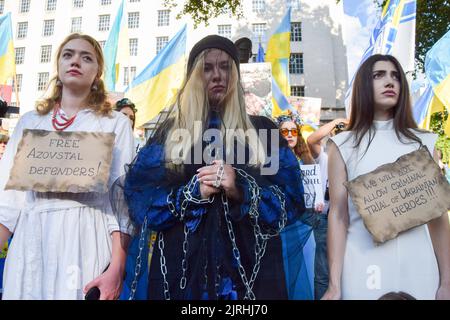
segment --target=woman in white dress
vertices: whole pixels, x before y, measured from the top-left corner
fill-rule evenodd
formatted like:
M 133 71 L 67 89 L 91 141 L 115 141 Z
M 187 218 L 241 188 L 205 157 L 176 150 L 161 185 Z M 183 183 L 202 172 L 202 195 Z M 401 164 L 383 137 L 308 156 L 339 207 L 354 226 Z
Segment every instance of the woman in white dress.
M 407 81 L 401 66 L 394 57 L 387 55 L 374 55 L 366 60 L 360 67 L 356 75 L 354 83 L 351 108 L 351 116 L 348 130 L 332 138 L 329 148 L 329 177 L 330 207 L 328 227 L 329 286 L 323 299 L 377 299 L 387 292 L 403 291 L 419 299 L 450 299 L 450 242 L 449 221 L 447 213 L 425 225 L 416 227 L 381 245 L 375 246 L 372 239 L 345 188 L 344 182 L 352 180 L 358 176 L 372 171 L 382 164 L 393 162 L 400 156 L 418 149 L 421 143 L 436 155 L 434 147 L 437 135 L 418 129 L 412 115 Z
M 111 104 L 107 101 L 102 76 L 104 61 L 101 48 L 96 40 L 87 35 L 73 34 L 64 39 L 57 52 L 57 75 L 52 81 L 54 86 L 49 97 L 38 103 L 35 111 L 28 112 L 21 117 L 16 127 L 1 163 L 0 178 L 0 240 L 2 244 L 14 233 L 6 261 L 4 275 L 4 299 L 83 299 L 87 291 L 93 287 L 99 287 L 101 294 L 100 299 L 116 299 L 121 291 L 126 255 L 126 244 L 129 231 L 119 227 L 127 225 L 127 217 L 120 217 L 126 221 L 118 221 L 112 212 L 108 193 L 46 193 L 30 191 L 25 192 L 4 190 L 14 159 L 15 154 L 24 129 L 37 129 L 51 131 L 78 131 L 115 133 L 115 139 L 108 187 L 112 184 L 116 178 L 124 174 L 124 166 L 133 160 L 133 137 L 130 122 L 125 116 L 112 110 Z

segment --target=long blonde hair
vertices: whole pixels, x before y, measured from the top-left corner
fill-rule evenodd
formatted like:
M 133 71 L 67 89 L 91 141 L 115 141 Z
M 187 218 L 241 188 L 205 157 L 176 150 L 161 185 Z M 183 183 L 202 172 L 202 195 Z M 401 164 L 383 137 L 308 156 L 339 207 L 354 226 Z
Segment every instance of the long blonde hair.
M 209 50 L 205 50 L 197 56 L 191 71 L 188 74 L 182 87 L 178 94 L 169 119 L 173 119 L 173 125 L 170 131 L 173 132 L 178 129 L 187 129 L 190 134 L 193 135 L 192 139 L 185 139 L 175 140 L 168 134 L 165 141 L 165 155 L 167 161 L 177 163 L 181 162 L 185 163 L 190 150 L 194 144 L 201 142 L 204 127 L 200 130 L 194 130 L 195 122 L 200 120 L 203 125 L 208 120 L 209 107 L 208 95 L 204 82 L 203 77 L 205 57 Z M 221 131 L 222 135 L 226 137 L 227 155 L 233 152 L 234 143 L 233 139 L 235 138 L 244 145 L 247 137 L 249 141 L 248 146 L 250 153 L 249 163 L 253 164 L 257 166 L 261 166 L 265 163 L 266 155 L 262 143 L 256 134 L 250 134 L 246 136 L 246 133 L 257 133 L 246 112 L 244 98 L 244 93 L 240 83 L 239 75 L 237 67 L 233 59 L 229 58 L 229 64 L 230 68 L 229 73 L 228 85 L 226 93 L 221 104 L 220 114 L 222 119 Z M 172 157 L 174 150 L 183 150 L 183 155 L 181 159 Z M 233 135 L 225 133 L 229 130 L 234 130 Z
M 86 100 L 88 107 L 94 110 L 97 114 L 104 115 L 109 115 L 112 111 L 112 105 L 107 99 L 107 94 L 103 80 L 101 78 L 104 68 L 104 59 L 102 49 L 98 42 L 92 37 L 86 34 L 72 33 L 64 39 L 58 48 L 56 58 L 56 75 L 51 79 L 47 88 L 47 93 L 46 97 L 36 103 L 36 109 L 39 114 L 44 115 L 48 114 L 62 98 L 62 86 L 57 85 L 59 69 L 59 61 L 61 56 L 62 50 L 66 44 L 72 40 L 81 39 L 86 41 L 93 46 L 98 64 L 98 72 L 96 78 L 96 83 L 97 89 L 90 92 Z

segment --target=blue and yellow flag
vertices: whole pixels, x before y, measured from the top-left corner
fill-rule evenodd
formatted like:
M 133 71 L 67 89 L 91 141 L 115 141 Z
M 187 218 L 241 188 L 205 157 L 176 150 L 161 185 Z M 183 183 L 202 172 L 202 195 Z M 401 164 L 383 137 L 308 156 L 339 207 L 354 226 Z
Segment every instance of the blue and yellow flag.
M 118 82 L 120 71 L 122 67 L 128 65 L 129 57 L 129 43 L 127 22 L 124 15 L 124 0 L 122 0 L 112 27 L 107 40 L 105 43 L 103 50 L 105 59 L 105 71 L 104 78 L 106 89 L 109 91 L 116 91 L 116 83 Z
M 0 85 L 6 85 L 9 79 L 13 78 L 15 71 L 15 55 L 13 43 L 12 28 L 11 13 L 7 13 L 6 15 L 0 16 Z
M 443 111 L 445 107 L 450 114 L 450 31 L 448 31 L 442 38 L 435 43 L 431 49 L 427 52 L 425 60 L 425 73 L 429 82 L 428 86 L 424 93 L 414 106 L 414 114 L 416 122 L 423 128 L 429 129 L 431 115 L 436 112 Z M 450 116 L 444 128 L 446 135 L 450 137 Z
M 368 46 L 363 55 L 358 67 L 374 54 L 387 54 L 394 55 L 399 61 L 406 73 L 414 71 L 415 34 L 416 8 L 416 0 L 388 0 L 383 8 L 381 16 L 371 35 Z M 355 75 L 353 75 L 346 93 L 345 100 L 347 114 L 349 117 L 350 111 L 349 109 L 353 82 Z
M 291 108 L 287 98 L 290 94 L 289 73 L 289 62 L 291 50 L 290 49 L 290 35 L 291 25 L 290 27 L 291 8 L 289 8 L 287 13 L 283 19 L 280 25 L 275 32 L 270 38 L 267 47 L 265 61 L 272 63 L 272 92 L 273 96 L 272 100 L 273 104 L 272 116 L 275 117 L 281 114 Z
M 186 58 L 185 60 L 187 26 L 185 25 L 166 45 L 140 74 L 134 79 L 129 88 L 126 89 L 125 96 L 132 100 L 137 107 L 138 111 L 136 114 L 136 126 L 138 127 L 143 125 L 152 119 L 171 102 L 181 85 L 184 78 Z

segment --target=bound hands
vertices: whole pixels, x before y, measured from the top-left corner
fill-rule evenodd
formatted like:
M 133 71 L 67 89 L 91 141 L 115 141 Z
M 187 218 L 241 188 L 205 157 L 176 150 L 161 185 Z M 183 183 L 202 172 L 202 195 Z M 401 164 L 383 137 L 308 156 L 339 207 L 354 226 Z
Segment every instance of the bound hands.
M 235 201 L 241 201 L 242 196 L 237 187 L 235 183 L 236 178 L 236 174 L 234 168 L 230 165 L 224 164 L 223 160 L 214 160 L 211 165 L 203 167 L 197 170 L 198 174 L 198 178 L 200 183 L 200 191 L 202 199 L 210 198 L 210 196 L 221 192 L 221 189 L 223 189 L 227 197 Z

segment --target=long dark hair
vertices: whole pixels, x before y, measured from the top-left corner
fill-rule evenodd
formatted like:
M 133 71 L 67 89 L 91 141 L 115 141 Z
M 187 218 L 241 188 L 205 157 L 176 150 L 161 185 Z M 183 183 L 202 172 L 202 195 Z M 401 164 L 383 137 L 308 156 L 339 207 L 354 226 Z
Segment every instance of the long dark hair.
M 369 136 L 369 142 L 367 146 L 367 150 L 374 137 L 375 133 L 372 126 L 374 118 L 373 70 L 374 64 L 379 61 L 389 61 L 393 63 L 398 72 L 400 87 L 400 91 L 397 104 L 394 108 L 394 114 L 393 121 L 395 132 L 400 141 L 407 143 L 404 139 L 417 142 L 422 145 L 421 140 L 409 129 L 414 129 L 419 130 L 412 114 L 409 88 L 405 74 L 400 64 L 396 58 L 390 55 L 385 55 L 377 54 L 370 57 L 359 67 L 354 80 L 351 102 L 351 112 L 349 125 L 347 130 L 354 132 L 355 142 L 354 148 L 358 148 L 363 138 L 368 132 Z

